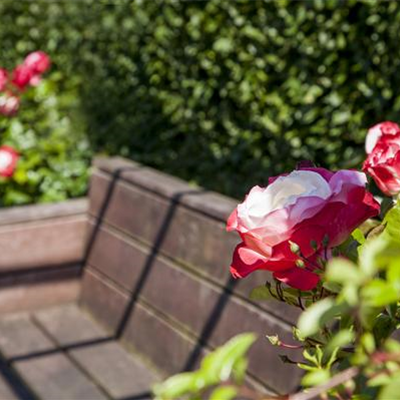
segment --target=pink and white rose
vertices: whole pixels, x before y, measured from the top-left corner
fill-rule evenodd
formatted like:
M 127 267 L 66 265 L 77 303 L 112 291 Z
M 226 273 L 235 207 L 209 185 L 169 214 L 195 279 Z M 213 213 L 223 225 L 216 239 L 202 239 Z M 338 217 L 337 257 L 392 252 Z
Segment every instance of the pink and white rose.
M 15 114 L 18 110 L 20 105 L 20 98 L 12 93 L 7 92 L 3 94 L 0 94 L 0 114 L 2 114 L 6 116 L 11 116 Z
M 368 131 L 365 144 L 366 153 L 369 154 L 373 151 L 376 145 L 380 142 L 381 138 L 385 138 L 387 140 L 393 139 L 400 134 L 400 130 L 399 126 L 395 123 L 390 121 L 379 123 L 371 127 Z
M 28 55 L 25 59 L 23 64 L 32 71 L 33 74 L 42 74 L 48 70 L 51 64 L 49 56 L 44 52 L 42 51 L 36 51 L 29 54 Z
M 397 195 L 400 191 L 400 127 L 392 122 L 388 121 L 376 125 L 369 129 L 366 140 L 366 150 L 368 155 L 363 165 L 363 171 L 371 176 L 383 193 L 389 196 Z
M 9 146 L 3 145 L 4 146 L 0 146 L 0 176 L 5 177 L 11 177 L 13 174 L 15 170 L 18 160 L 19 156 L 15 149 Z
M 320 276 L 314 272 L 319 267 L 318 258 L 346 240 L 353 230 L 367 219 L 379 214 L 380 205 L 366 189 L 366 174 L 351 170 L 342 170 L 335 173 L 322 168 L 302 167 L 289 174 L 271 178 L 268 186 L 264 188 L 257 186 L 251 189 L 243 203 L 239 204 L 228 219 L 227 230 L 231 231 L 236 230 L 243 240 L 235 249 L 231 266 L 231 272 L 234 277 L 241 278 L 256 270 L 272 271 L 275 278 L 293 287 L 303 290 L 309 290 L 316 286 Z M 292 252 L 290 243 L 296 243 L 300 252 Z M 298 266 L 300 260 L 302 267 Z

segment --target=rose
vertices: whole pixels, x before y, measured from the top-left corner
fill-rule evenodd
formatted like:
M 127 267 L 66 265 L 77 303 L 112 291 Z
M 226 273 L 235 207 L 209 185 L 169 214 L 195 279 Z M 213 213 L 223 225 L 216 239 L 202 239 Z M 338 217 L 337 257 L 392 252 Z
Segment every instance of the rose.
M 8 92 L 0 96 L 0 114 L 2 114 L 6 116 L 11 116 L 15 114 L 18 110 L 20 105 L 20 97 L 16 96 L 11 93 Z
M 33 86 L 37 85 L 40 82 L 42 74 L 49 69 L 50 65 L 50 60 L 49 56 L 45 53 L 41 51 L 31 52 L 25 59 L 24 62 L 16 67 L 13 72 L 13 76 L 12 83 L 20 90 L 24 90 L 26 86 L 30 85 Z
M 392 122 L 388 121 L 376 125 L 369 129 L 366 140 L 366 150 L 368 155 L 363 165 L 363 171 L 369 174 L 374 180 L 383 193 L 390 196 L 397 195 L 400 191 L 400 129 L 398 125 Z
M 9 146 L 4 145 L 0 147 L 0 176 L 4 177 L 8 177 L 12 176 L 15 170 L 16 166 L 19 156 L 15 149 Z
M 383 136 L 384 136 L 386 140 L 394 139 L 400 132 L 399 126 L 395 123 L 390 121 L 379 123 L 370 128 L 367 135 L 366 140 L 365 146 L 367 154 L 370 154 Z
M 38 75 L 42 74 L 48 70 L 50 66 L 50 59 L 48 55 L 42 51 L 37 51 L 30 53 L 25 59 L 23 64 L 32 71 L 33 74 Z
M 8 79 L 8 74 L 6 70 L 2 68 L 0 68 L 0 92 L 4 90 L 6 86 Z
M 314 271 L 319 267 L 319 258 L 327 255 L 330 249 L 340 244 L 347 239 L 351 232 L 365 220 L 378 214 L 380 206 L 365 188 L 367 180 L 363 173 L 350 170 L 342 170 L 334 173 L 322 168 L 303 167 L 287 175 L 272 178 L 266 188 L 257 187 L 252 188 L 243 203 L 239 204 L 229 217 L 227 227 L 229 231 L 236 230 L 243 240 L 235 249 L 231 266 L 231 272 L 234 277 L 241 278 L 256 270 L 267 270 L 272 272 L 275 278 L 293 287 L 303 290 L 310 290 L 318 284 L 319 276 Z M 293 251 L 295 247 L 299 251 Z
M 16 86 L 21 90 L 24 90 L 27 85 L 29 85 L 34 75 L 33 71 L 28 67 L 22 64 L 23 65 L 19 65 L 14 69 L 13 74 L 12 83 Z

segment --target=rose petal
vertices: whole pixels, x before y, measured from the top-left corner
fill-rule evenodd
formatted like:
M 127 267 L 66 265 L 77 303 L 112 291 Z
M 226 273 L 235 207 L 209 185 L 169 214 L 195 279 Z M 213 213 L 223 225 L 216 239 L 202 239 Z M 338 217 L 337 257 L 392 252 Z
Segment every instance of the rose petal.
M 265 262 L 266 258 L 261 255 L 250 248 L 246 247 L 244 243 L 240 243 L 235 249 L 233 256 L 232 263 L 230 269 L 232 275 L 236 278 L 242 278 L 246 276 L 252 272 L 256 270 L 261 269 L 265 266 Z
M 303 291 L 307 291 L 313 289 L 318 283 L 320 279 L 318 275 L 305 269 L 296 267 L 288 270 L 278 272 L 274 272 L 273 275 L 276 279 L 292 287 Z
M 237 213 L 237 209 L 235 209 L 230 215 L 227 221 L 227 225 L 226 230 L 228 231 L 232 231 L 237 229 L 238 228 Z

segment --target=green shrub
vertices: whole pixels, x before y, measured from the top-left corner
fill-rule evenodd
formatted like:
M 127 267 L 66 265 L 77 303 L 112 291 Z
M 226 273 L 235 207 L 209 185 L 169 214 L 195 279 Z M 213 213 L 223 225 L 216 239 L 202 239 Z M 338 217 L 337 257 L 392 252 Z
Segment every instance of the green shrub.
M 357 167 L 365 157 L 362 146 L 367 126 L 384 119 L 398 119 L 400 108 L 400 88 L 398 36 L 400 29 L 400 2 L 341 0 L 285 1 L 207 1 L 139 0 L 59 2 L 2 0 L 0 4 L 0 40 L 2 44 L 1 62 L 7 62 L 36 49 L 47 51 L 54 61 L 54 68 L 68 78 L 78 74 L 82 79 L 80 93 L 92 150 L 125 155 L 215 190 L 239 196 L 251 185 L 266 181 L 267 177 L 293 167 L 299 159 L 312 159 L 325 167 Z
M 83 133 L 83 122 L 79 124 L 76 95 L 71 91 L 59 94 L 60 74 L 55 73 L 42 81 L 40 85 L 25 92 L 17 115 L 11 118 L 0 117 L 0 128 L 2 143 L 12 146 L 19 152 L 20 156 L 15 173 L 11 178 L 0 178 L 0 206 L 6 206 L 32 203 L 61 201 L 69 198 L 82 196 L 86 193 L 89 176 L 90 152 L 89 145 Z

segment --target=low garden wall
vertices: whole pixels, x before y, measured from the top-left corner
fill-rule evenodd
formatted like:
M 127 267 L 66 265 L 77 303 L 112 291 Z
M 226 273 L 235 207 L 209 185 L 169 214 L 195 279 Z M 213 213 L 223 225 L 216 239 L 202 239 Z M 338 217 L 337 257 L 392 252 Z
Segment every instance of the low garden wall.
M 80 280 L 82 269 L 82 262 L 84 254 L 87 225 L 87 199 L 78 199 L 56 204 L 26 206 L 4 209 L 0 211 L 0 313 L 31 310 L 77 299 L 80 291 Z
M 299 371 L 289 364 L 283 364 L 278 356 L 286 351 L 270 345 L 264 335 L 275 334 L 288 342 L 292 341 L 291 328 L 297 318 L 297 310 L 284 304 L 272 301 L 254 303 L 247 298 L 252 288 L 263 284 L 269 275 L 259 270 L 241 281 L 230 278 L 229 267 L 233 250 L 238 240 L 237 235 L 226 233 L 225 221 L 237 202 L 224 196 L 193 187 L 181 180 L 121 158 L 98 158 L 94 163 L 89 199 L 79 199 L 57 204 L 16 207 L 0 210 L 0 313 L 25 311 L 77 300 L 118 339 L 126 343 L 166 375 L 197 367 L 204 354 L 225 342 L 234 335 L 247 331 L 256 332 L 259 336 L 249 355 L 248 382 L 257 389 L 268 392 L 287 392 L 295 390 L 299 380 Z M 289 354 L 291 358 L 301 357 L 292 350 Z
M 264 284 L 268 273 L 258 272 L 243 280 L 234 280 L 230 277 L 229 266 L 233 249 L 238 237 L 225 231 L 225 221 L 237 202 L 229 198 L 193 187 L 180 180 L 120 158 L 95 160 L 90 192 L 89 221 L 90 227 L 81 301 L 83 305 L 115 335 L 133 347 L 167 374 L 194 367 L 208 350 L 222 344 L 236 334 L 246 331 L 254 331 L 260 336 L 250 352 L 249 379 L 255 387 L 261 386 L 272 391 L 285 392 L 294 390 L 298 382 L 298 370 L 280 361 L 279 354 L 285 353 L 268 343 L 265 334 L 278 334 L 284 340 L 291 341 L 291 327 L 297 316 L 295 310 L 277 302 L 254 303 L 248 300 L 249 291 L 255 286 Z M 297 357 L 292 350 L 290 357 Z

